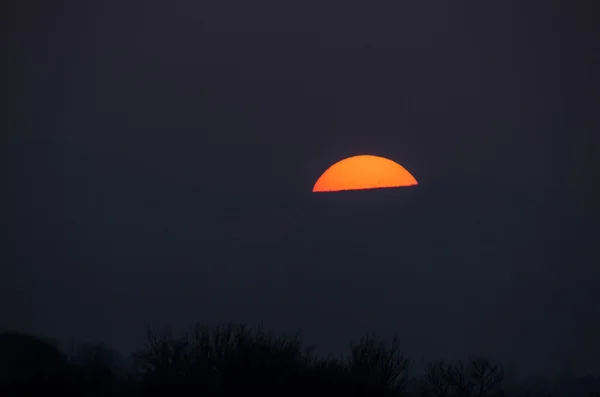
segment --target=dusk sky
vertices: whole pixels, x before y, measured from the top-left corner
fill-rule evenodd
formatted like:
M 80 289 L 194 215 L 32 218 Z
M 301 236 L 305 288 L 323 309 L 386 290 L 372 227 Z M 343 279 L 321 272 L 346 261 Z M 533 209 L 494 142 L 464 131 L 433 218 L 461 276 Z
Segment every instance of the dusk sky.
M 314 2 L 93 1 L 13 2 L 2 13 L 2 150 L 4 247 L 0 256 L 0 326 L 61 339 L 99 340 L 126 353 L 143 343 L 146 327 L 156 325 L 184 329 L 197 321 L 262 323 L 276 331 L 300 332 L 326 352 L 337 352 L 366 332 L 400 335 L 412 360 L 432 356 L 459 357 L 479 351 L 512 363 L 523 373 L 567 371 L 600 373 L 600 283 L 596 181 L 600 179 L 598 95 L 600 62 L 593 1 L 414 2 Z M 416 187 L 343 193 L 310 193 L 316 180 L 332 163 L 357 154 L 375 154 L 399 162 L 420 181 Z

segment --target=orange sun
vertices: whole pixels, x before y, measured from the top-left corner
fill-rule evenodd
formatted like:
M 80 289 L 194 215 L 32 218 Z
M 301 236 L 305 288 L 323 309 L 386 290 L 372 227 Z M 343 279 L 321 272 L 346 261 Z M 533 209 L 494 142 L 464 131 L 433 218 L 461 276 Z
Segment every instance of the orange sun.
M 381 157 L 370 155 L 358 155 L 341 160 L 330 167 L 322 174 L 316 182 L 313 188 L 313 192 L 329 192 L 347 190 L 358 190 L 380 188 L 399 187 L 417 185 L 418 183 L 414 177 L 403 167 L 399 164 L 391 160 Z

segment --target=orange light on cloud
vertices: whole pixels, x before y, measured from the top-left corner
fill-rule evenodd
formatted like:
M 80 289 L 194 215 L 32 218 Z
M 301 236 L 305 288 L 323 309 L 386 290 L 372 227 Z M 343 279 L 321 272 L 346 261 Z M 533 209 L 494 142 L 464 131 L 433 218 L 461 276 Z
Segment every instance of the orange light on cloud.
M 382 157 L 370 155 L 360 155 L 347 158 L 336 163 L 326 170 L 319 178 L 316 182 L 313 188 L 313 192 L 330 192 L 346 190 L 359 190 L 380 188 L 401 187 L 417 185 L 418 183 L 414 177 L 403 167 L 399 164 L 391 160 Z

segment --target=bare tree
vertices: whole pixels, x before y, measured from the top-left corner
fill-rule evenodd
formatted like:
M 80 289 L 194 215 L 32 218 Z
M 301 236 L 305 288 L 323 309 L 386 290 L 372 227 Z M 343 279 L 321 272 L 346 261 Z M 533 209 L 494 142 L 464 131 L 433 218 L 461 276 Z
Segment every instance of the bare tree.
M 473 357 L 467 366 L 461 362 L 452 366 L 451 370 L 448 374 L 450 383 L 456 388 L 459 396 L 464 397 L 499 397 L 504 395 L 501 387 L 504 380 L 504 370 L 497 365 L 492 364 L 489 360 L 478 357 Z
M 146 347 L 135 354 L 137 379 L 145 386 L 145 390 L 156 392 L 158 385 L 170 384 L 182 388 L 210 393 L 233 394 L 274 388 L 288 380 L 299 368 L 308 363 L 307 354 L 303 352 L 299 338 L 277 337 L 270 333 L 263 331 L 262 327 L 252 328 L 242 325 L 227 324 L 214 327 L 198 324 L 190 335 L 174 336 L 170 331 L 159 333 L 150 330 Z
M 136 366 L 135 371 L 137 375 L 147 382 L 154 383 L 176 383 L 182 381 L 185 377 L 190 366 L 191 359 L 190 348 L 187 335 L 176 337 L 169 330 L 161 332 L 152 329 L 147 332 L 147 342 L 146 347 L 136 352 L 134 356 Z
M 370 384 L 381 390 L 386 390 L 397 393 L 403 393 L 406 388 L 408 369 L 408 362 L 401 352 L 400 347 L 399 339 L 396 334 L 389 345 L 382 341 L 377 340 L 373 335 L 363 337 L 357 344 L 351 346 L 351 353 L 348 361 L 348 365 L 351 376 L 356 379 L 359 379 L 366 384 Z
M 500 397 L 505 395 L 501 389 L 504 378 L 504 371 L 498 366 L 493 364 L 486 359 L 478 357 L 473 357 L 467 365 L 462 362 L 455 364 L 447 364 L 442 361 L 428 365 L 425 372 L 422 393 L 424 397 Z
M 421 391 L 423 397 L 450 397 L 455 393 L 455 389 L 450 380 L 450 374 L 452 370 L 452 365 L 445 363 L 443 360 L 436 363 L 428 363 L 424 375 L 424 384 Z

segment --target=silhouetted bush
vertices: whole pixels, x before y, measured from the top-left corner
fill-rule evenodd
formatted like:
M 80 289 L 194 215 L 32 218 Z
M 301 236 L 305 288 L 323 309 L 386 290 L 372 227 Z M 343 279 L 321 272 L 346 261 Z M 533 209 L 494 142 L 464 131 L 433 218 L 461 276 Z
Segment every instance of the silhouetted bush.
M 122 386 L 123 379 L 117 372 L 116 364 L 119 356 L 117 352 L 108 348 L 102 344 L 83 344 L 78 347 L 71 359 L 73 370 L 73 376 L 76 377 L 79 388 L 87 391 L 87 395 L 91 396 L 104 395 L 118 395 Z
M 39 338 L 27 334 L 16 332 L 5 332 L 0 335 L 0 384 L 4 385 L 25 384 L 34 382 L 43 383 L 51 382 L 57 375 L 67 367 L 67 360 L 65 355 L 55 346 Z

